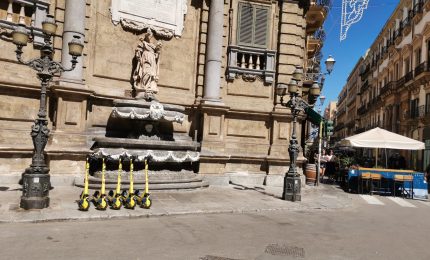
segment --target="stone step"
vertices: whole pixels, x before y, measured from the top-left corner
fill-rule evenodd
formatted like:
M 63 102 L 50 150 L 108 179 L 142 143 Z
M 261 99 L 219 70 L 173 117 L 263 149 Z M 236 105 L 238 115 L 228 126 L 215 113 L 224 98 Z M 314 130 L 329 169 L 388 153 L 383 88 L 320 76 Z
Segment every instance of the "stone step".
M 202 177 L 198 176 L 195 176 L 190 178 L 172 179 L 153 179 L 149 178 L 149 184 L 158 184 L 179 183 L 201 182 L 203 181 Z M 95 176 L 90 176 L 89 178 L 89 182 L 92 183 L 101 183 L 101 178 L 93 177 Z M 105 179 L 105 183 L 108 184 L 115 184 L 117 183 L 117 179 Z M 137 184 L 145 184 L 145 179 L 134 179 L 134 183 Z M 129 184 L 129 179 L 122 178 L 121 181 L 122 184 Z M 79 178 L 82 179 L 84 178 Z

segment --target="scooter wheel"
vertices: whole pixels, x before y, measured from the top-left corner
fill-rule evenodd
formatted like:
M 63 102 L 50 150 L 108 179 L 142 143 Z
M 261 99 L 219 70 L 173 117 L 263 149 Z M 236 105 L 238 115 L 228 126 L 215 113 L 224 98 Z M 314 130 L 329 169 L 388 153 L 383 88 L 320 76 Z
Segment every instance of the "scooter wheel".
M 97 200 L 96 203 L 96 208 L 99 210 L 106 210 L 108 206 L 108 203 L 106 199 L 105 198 L 101 198 Z
M 134 209 L 136 206 L 136 198 L 133 196 L 129 196 L 127 199 L 125 204 L 128 209 Z
M 112 209 L 117 210 L 121 209 L 122 205 L 122 201 L 118 198 L 114 198 L 112 201 L 111 206 Z
M 78 204 L 79 208 L 79 210 L 84 211 L 88 211 L 90 204 L 87 198 L 86 198 L 82 200 L 79 200 Z
M 151 207 L 152 203 L 151 199 L 149 198 L 151 197 L 145 197 L 147 198 L 143 198 L 141 206 L 142 208 L 149 209 Z

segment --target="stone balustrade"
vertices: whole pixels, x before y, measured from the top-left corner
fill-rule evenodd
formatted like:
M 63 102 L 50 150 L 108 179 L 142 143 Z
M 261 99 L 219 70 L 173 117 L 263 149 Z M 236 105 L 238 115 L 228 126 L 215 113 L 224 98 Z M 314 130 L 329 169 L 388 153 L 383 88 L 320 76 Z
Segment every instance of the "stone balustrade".
M 273 83 L 275 74 L 275 61 L 276 51 L 270 50 L 247 47 L 239 46 L 232 46 L 234 45 L 228 47 L 228 54 L 229 56 L 228 61 L 227 76 L 229 80 L 233 80 L 239 75 L 243 75 L 244 79 L 248 78 L 261 77 L 265 83 L 269 84 Z
M 8 2 L 0 5 L 0 28 L 8 29 L 9 30 L 13 30 L 17 24 L 24 24 L 34 36 L 33 41 L 35 45 L 43 44 L 43 34 L 41 29 L 42 25 L 42 21 L 45 19 L 48 12 L 49 0 L 8 0 Z

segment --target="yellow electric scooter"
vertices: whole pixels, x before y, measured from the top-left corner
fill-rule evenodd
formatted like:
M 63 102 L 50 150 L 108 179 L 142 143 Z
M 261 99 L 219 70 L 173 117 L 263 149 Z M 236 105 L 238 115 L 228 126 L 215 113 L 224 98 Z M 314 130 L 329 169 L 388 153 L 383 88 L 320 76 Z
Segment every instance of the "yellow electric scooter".
M 119 160 L 119 164 L 117 181 L 116 190 L 110 190 L 108 194 L 108 199 L 111 209 L 118 210 L 122 207 L 123 201 L 122 202 L 121 187 L 121 180 L 122 166 L 121 157 Z
M 150 198 L 149 189 L 148 170 L 148 162 L 146 158 L 145 161 L 145 191 L 143 195 L 142 196 L 138 196 L 138 201 L 139 205 L 143 208 L 149 209 L 151 207 L 152 203 L 151 199 Z
M 88 211 L 89 207 L 90 207 L 89 192 L 89 187 L 88 189 L 89 183 L 89 179 L 88 181 L 89 175 L 89 164 L 88 159 L 87 157 L 86 162 L 84 184 L 84 189 L 82 193 L 81 192 L 80 200 L 78 200 L 78 202 L 79 210 L 84 211 Z
M 101 210 L 106 210 L 107 206 L 108 206 L 108 202 L 106 198 L 105 189 L 105 171 L 106 167 L 104 157 L 102 160 L 102 177 L 101 190 L 95 192 L 93 198 L 94 196 L 93 201 L 96 207 L 96 209 Z
M 130 175 L 129 179 L 130 183 L 129 185 L 129 189 L 128 194 L 126 190 L 124 190 L 123 195 L 124 200 L 124 204 L 127 209 L 134 209 L 137 203 L 137 198 L 134 192 L 134 188 L 133 171 L 134 166 L 133 165 L 133 158 L 130 158 Z

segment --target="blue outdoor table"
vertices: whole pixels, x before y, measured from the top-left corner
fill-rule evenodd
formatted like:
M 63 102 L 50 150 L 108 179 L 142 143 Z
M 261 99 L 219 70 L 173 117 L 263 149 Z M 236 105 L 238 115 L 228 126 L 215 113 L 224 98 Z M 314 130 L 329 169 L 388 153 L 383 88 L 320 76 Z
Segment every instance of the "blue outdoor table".
M 361 168 L 361 167 L 357 169 L 350 169 L 348 172 L 348 177 L 347 179 L 349 190 L 352 191 L 356 190 L 357 185 L 359 177 L 362 173 L 376 173 L 381 174 L 383 179 L 388 185 L 387 189 L 394 189 L 392 184 L 394 180 L 394 175 L 414 175 L 413 186 L 413 197 L 420 198 L 424 199 L 428 197 L 427 187 L 427 183 L 425 180 L 424 173 L 414 171 L 410 170 L 401 170 L 387 169 Z M 409 189 L 411 183 L 405 183 L 405 188 Z

